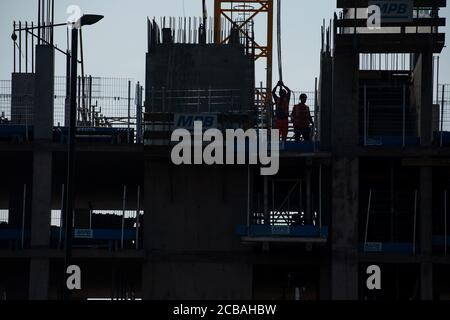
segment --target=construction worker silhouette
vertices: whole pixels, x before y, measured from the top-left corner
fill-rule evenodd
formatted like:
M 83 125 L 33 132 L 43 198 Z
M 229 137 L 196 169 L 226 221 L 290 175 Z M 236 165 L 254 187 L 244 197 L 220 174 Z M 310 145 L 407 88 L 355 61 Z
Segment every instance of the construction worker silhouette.
M 276 127 L 279 131 L 281 140 L 286 141 L 288 136 L 289 116 L 289 106 L 291 94 L 291 90 L 288 87 L 284 85 L 282 81 L 279 81 L 276 87 L 273 89 L 272 94 L 275 102 L 276 110 L 275 114 L 276 118 Z M 279 87 L 279 97 L 277 94 L 277 90 Z
M 294 106 L 291 116 L 292 121 L 294 127 L 295 141 L 300 141 L 302 136 L 304 141 L 309 141 L 311 137 L 311 128 L 314 124 L 309 108 L 306 104 L 307 98 L 307 94 L 302 94 L 300 97 L 300 103 Z

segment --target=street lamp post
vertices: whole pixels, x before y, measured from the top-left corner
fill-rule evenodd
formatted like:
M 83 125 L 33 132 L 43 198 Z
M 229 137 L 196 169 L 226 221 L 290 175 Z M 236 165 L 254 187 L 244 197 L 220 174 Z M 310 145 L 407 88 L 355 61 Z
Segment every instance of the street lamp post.
M 92 25 L 103 19 L 103 16 L 97 15 L 83 15 L 73 26 L 71 34 L 71 52 L 70 91 L 70 106 L 68 150 L 67 173 L 67 179 L 66 183 L 67 187 L 65 212 L 63 216 L 65 217 L 65 255 L 64 282 L 66 282 L 66 272 L 71 263 L 72 255 L 73 223 L 75 196 L 75 183 L 74 179 L 75 161 L 75 145 L 76 123 L 76 114 L 77 110 L 76 99 L 77 86 L 78 48 L 78 29 L 85 25 Z M 65 298 L 70 299 L 70 292 L 65 284 Z
M 24 31 L 29 33 L 47 45 L 52 45 L 54 49 L 59 51 L 67 56 L 67 79 L 70 79 L 70 88 L 69 129 L 68 150 L 67 173 L 66 189 L 62 216 L 64 217 L 65 229 L 65 249 L 64 272 L 63 282 L 64 292 L 64 296 L 67 300 L 70 296 L 70 292 L 67 288 L 66 283 L 66 272 L 70 264 L 72 256 L 72 249 L 73 227 L 75 186 L 74 181 L 75 155 L 76 111 L 77 74 L 78 58 L 78 31 L 83 26 L 92 25 L 102 20 L 105 16 L 99 15 L 85 14 L 79 20 L 74 23 L 62 23 L 43 26 L 36 26 L 21 28 L 14 27 L 14 32 L 11 37 L 13 41 L 17 40 L 16 32 L 20 32 Z M 71 53 L 63 51 L 39 36 L 41 35 L 35 35 L 32 30 L 54 27 L 71 25 L 72 25 Z

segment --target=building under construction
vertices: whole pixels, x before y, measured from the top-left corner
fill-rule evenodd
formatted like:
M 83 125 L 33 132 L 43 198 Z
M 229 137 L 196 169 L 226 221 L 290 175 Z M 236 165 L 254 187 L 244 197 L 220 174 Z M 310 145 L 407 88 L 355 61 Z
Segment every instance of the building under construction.
M 439 15 L 447 0 L 410 0 L 410 15 L 402 19 L 383 16 L 381 28 L 368 29 L 366 8 L 374 1 L 336 0 L 338 13 L 322 28 L 321 67 L 313 90 L 308 94 L 314 120 L 311 141 L 293 141 L 291 127 L 288 141 L 280 141 L 280 170 L 276 176 L 261 176 L 259 165 L 174 165 L 171 160 L 171 133 L 178 128 L 192 129 L 194 119 L 219 130 L 242 128 L 274 129 L 275 114 L 271 96 L 274 0 L 234 1 L 215 0 L 214 18 L 166 18 L 148 20 L 148 42 L 145 88 L 126 79 L 104 79 L 79 75 L 76 93 L 69 89 L 70 76 L 54 77 L 55 54 L 71 55 L 53 47 L 53 29 L 39 21 L 31 26 L 15 23 L 13 37 L 15 56 L 11 81 L 2 81 L 0 95 L 0 299 L 58 299 L 63 296 L 66 242 L 67 183 L 70 97 L 76 96 L 74 212 L 71 246 L 72 263 L 82 269 L 82 289 L 71 292 L 72 299 L 253 299 L 308 300 L 331 299 L 450 299 L 450 268 L 447 202 L 450 185 L 450 137 L 449 114 L 450 86 L 439 83 L 439 56 L 445 45 L 445 34 L 440 32 L 447 20 Z M 380 266 L 383 288 L 372 291 L 366 287 L 368 265 Z M 265 62 L 267 82 L 255 85 L 255 64 Z M 266 22 L 265 39 L 256 40 L 257 16 Z M 40 17 L 47 11 L 47 22 L 53 25 L 52 10 L 39 1 Z M 290 104 L 299 100 L 296 92 Z

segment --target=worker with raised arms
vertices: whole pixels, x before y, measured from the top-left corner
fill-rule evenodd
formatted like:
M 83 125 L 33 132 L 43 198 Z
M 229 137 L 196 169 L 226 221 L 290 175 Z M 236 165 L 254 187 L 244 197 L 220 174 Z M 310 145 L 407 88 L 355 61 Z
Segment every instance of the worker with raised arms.
M 282 141 L 287 141 L 289 122 L 289 106 L 291 94 L 291 90 L 281 81 L 279 81 L 276 87 L 273 89 L 272 93 L 275 103 L 276 109 L 275 113 L 276 119 L 276 129 L 278 129 L 280 133 L 280 137 Z M 279 89 L 279 96 L 277 92 L 278 87 Z

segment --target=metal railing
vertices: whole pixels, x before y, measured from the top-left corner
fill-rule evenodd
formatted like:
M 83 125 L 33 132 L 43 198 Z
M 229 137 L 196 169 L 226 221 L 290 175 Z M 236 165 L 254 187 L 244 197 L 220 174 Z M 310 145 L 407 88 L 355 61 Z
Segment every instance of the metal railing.
M 306 104 L 309 106 L 312 119 L 313 119 L 314 124 L 311 128 L 311 141 L 315 142 L 319 142 L 320 138 L 320 128 L 319 124 L 320 120 L 320 114 L 316 99 L 317 93 L 314 91 L 291 91 L 291 99 L 289 107 L 289 119 L 288 136 L 287 141 L 294 141 L 294 127 L 290 116 L 296 104 L 300 103 L 300 95 L 305 93 L 308 97 Z M 272 120 L 273 126 L 275 129 L 276 117 L 275 118 L 276 111 L 276 107 L 277 106 L 273 105 Z
M 384 145 L 399 145 L 404 147 L 408 145 L 413 145 L 417 143 L 417 120 L 416 111 L 410 105 L 408 97 L 408 89 L 406 85 L 397 86 L 393 85 L 388 87 L 384 86 L 368 85 L 364 84 L 361 88 L 360 97 L 361 102 L 359 115 L 360 131 L 363 146 Z M 389 87 L 389 92 L 384 89 Z
M 435 145 L 442 147 L 446 146 L 450 146 L 450 84 L 439 84 L 437 90 L 437 97 L 434 103 L 439 106 L 439 113 L 434 117 L 438 119 L 438 130 L 435 130 Z
M 375 189 L 370 189 L 361 192 L 360 229 L 363 236 L 364 251 L 366 251 L 367 246 L 372 243 L 403 243 L 410 244 L 413 255 L 415 254 L 417 241 L 418 194 L 418 190 L 406 191 L 390 191 Z
M 368 22 L 368 10 L 365 8 L 349 8 L 335 15 L 335 23 L 336 33 L 341 34 L 370 33 L 424 33 L 439 33 L 439 27 L 443 25 L 439 21 L 440 8 L 432 8 L 414 7 L 413 9 L 412 22 L 401 21 L 393 22 L 388 21 L 387 23 L 382 21 L 380 28 L 369 28 L 370 24 Z
M 141 132 L 142 120 L 142 87 L 139 83 L 135 85 L 130 79 L 118 78 L 84 77 L 84 79 L 78 76 L 77 87 L 77 126 L 91 128 L 121 128 L 138 134 L 132 141 L 141 142 Z M 23 139 L 28 141 L 31 137 L 34 113 L 34 93 L 18 95 L 12 95 L 12 81 L 3 79 L 0 83 L 0 125 L 10 125 L 15 127 L 18 135 L 24 133 Z M 68 127 L 66 85 L 66 77 L 57 76 L 54 83 L 54 105 L 53 118 L 55 127 Z M 11 130 L 5 127 L 4 135 L 9 135 Z
M 185 113 L 227 113 L 249 111 L 244 109 L 248 106 L 243 105 L 241 90 L 237 89 L 202 89 L 180 90 L 168 90 L 163 87 L 163 88 L 159 90 L 154 88 L 151 89 L 150 98 L 148 102 L 150 112 Z

